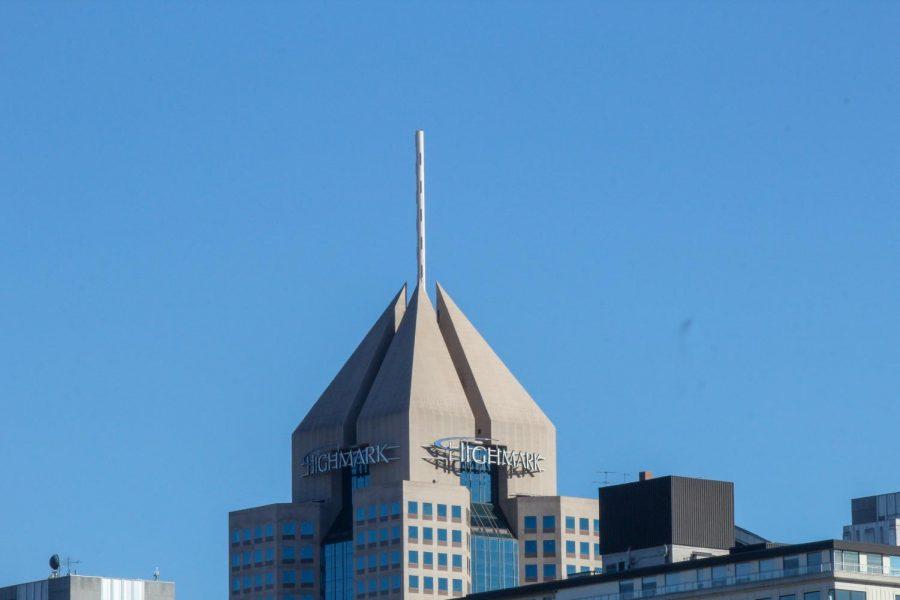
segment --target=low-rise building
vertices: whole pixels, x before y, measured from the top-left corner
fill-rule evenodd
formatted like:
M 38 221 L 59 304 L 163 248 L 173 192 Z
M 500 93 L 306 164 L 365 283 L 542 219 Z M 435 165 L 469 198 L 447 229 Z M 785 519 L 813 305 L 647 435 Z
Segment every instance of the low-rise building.
M 763 544 L 732 550 L 729 554 L 595 575 L 588 575 L 471 595 L 470 600 L 634 600 L 652 597 L 672 599 L 703 598 L 707 600 L 900 600 L 900 547 L 833 540 L 794 545 Z
M 175 584 L 171 582 L 152 580 L 126 579 L 76 575 L 72 574 L 19 584 L 0 588 L 0 600 L 175 600 Z

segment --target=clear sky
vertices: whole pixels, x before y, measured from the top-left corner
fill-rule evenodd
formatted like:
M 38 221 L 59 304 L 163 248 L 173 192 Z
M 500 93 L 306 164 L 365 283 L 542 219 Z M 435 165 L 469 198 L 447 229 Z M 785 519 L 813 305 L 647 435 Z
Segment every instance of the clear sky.
M 53 551 L 79 558 L 82 573 L 148 578 L 157 565 L 185 600 L 226 597 L 227 511 L 290 498 L 290 433 L 403 282 L 415 279 L 414 129 L 427 130 L 429 279 L 441 282 L 558 426 L 561 493 L 593 496 L 602 471 L 677 474 L 735 481 L 737 522 L 774 540 L 796 542 L 840 536 L 852 496 L 900 490 L 900 312 L 900 3 L 851 2 L 320 4 L 8 3 L 0 10 L 0 585 L 44 577 Z

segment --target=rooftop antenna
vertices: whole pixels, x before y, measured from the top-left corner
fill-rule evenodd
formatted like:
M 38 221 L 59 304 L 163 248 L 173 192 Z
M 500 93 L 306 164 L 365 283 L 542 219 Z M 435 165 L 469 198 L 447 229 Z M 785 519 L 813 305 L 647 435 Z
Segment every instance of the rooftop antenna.
M 153 577 L 154 581 L 159 581 L 160 577 L 160 572 L 159 567 L 155 567 L 153 574 Z
M 69 555 L 66 558 L 66 567 L 67 575 L 71 575 L 76 574 L 77 576 L 77 569 L 73 569 L 73 566 L 76 566 L 81 563 L 81 561 L 72 559 Z
M 417 285 L 424 289 L 426 276 L 425 265 L 425 178 L 424 174 L 425 164 L 425 157 L 424 130 L 417 130 L 415 133 L 416 151 L 416 172 L 417 188 L 416 193 L 417 215 L 417 262 L 418 266 L 417 281 Z

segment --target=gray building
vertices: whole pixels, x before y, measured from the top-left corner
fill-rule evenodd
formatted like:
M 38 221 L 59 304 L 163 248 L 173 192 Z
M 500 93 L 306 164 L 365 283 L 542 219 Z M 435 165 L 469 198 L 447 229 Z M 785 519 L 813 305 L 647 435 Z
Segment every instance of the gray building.
M 851 499 L 851 524 L 843 527 L 843 539 L 849 541 L 858 541 L 887 544 L 900 546 L 900 492 Z
M 826 540 L 818 542 L 795 545 L 762 544 L 733 550 L 724 555 L 646 567 L 620 572 L 589 575 L 564 580 L 523 586 L 516 588 L 471 595 L 470 600 L 634 600 L 647 598 L 680 600 L 694 598 L 711 600 L 900 600 L 900 548 L 892 546 Z
M 140 580 L 74 575 L 66 575 L 0 588 L 0 600 L 175 600 L 175 583 L 152 580 Z
M 556 428 L 440 284 L 436 289 L 436 309 L 426 292 L 424 222 L 424 137 L 416 132 L 416 172 L 418 283 L 409 298 L 403 285 L 292 434 L 292 501 L 235 511 L 229 514 L 229 587 L 232 598 L 270 600 L 353 600 L 379 598 L 459 597 L 469 593 L 518 585 L 520 581 L 548 581 L 599 568 L 598 499 L 565 497 L 557 495 Z

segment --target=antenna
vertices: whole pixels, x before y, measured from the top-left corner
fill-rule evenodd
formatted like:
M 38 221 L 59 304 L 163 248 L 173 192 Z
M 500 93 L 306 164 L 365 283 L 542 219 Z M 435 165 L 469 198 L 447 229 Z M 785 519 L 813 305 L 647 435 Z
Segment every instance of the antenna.
M 76 574 L 77 576 L 77 569 L 73 569 L 73 566 L 76 566 L 81 563 L 81 561 L 72 559 L 69 555 L 66 558 L 66 567 L 67 575 L 71 575 Z
M 159 567 L 155 567 L 153 574 L 153 577 L 154 581 L 159 581 L 160 577 L 160 572 Z
M 416 178 L 417 184 L 416 193 L 417 215 L 417 262 L 418 266 L 417 285 L 424 289 L 426 276 L 425 263 L 425 177 L 424 173 L 425 165 L 425 156 L 424 130 L 418 130 L 415 132 L 416 154 Z

